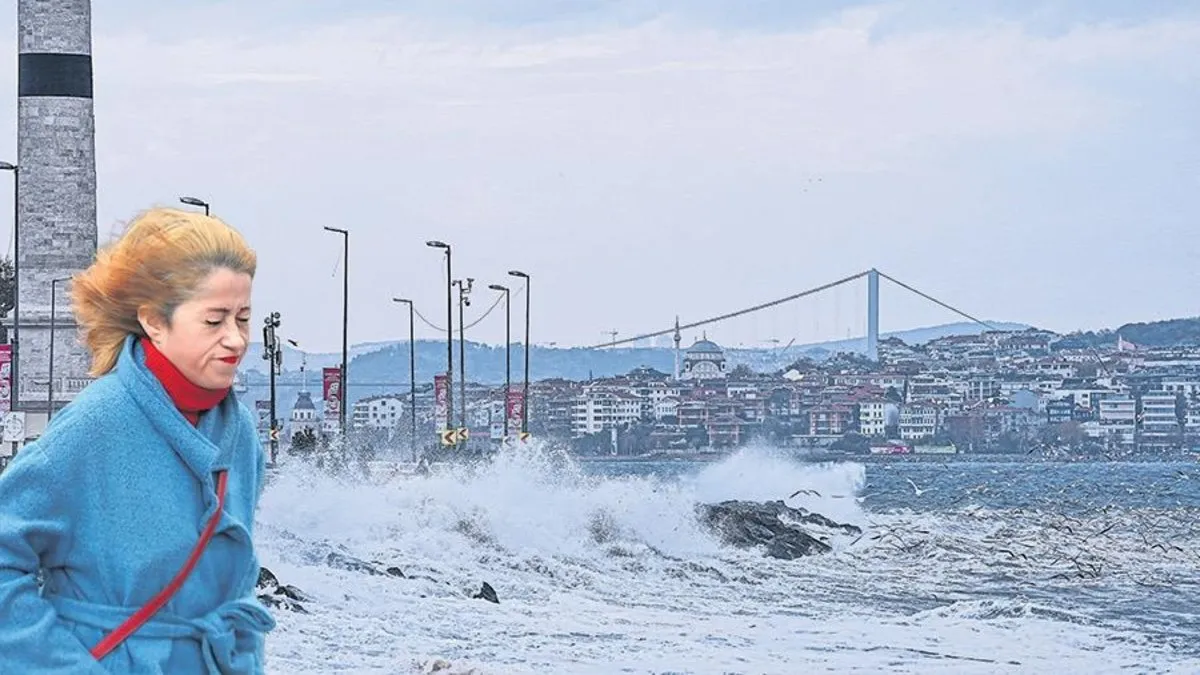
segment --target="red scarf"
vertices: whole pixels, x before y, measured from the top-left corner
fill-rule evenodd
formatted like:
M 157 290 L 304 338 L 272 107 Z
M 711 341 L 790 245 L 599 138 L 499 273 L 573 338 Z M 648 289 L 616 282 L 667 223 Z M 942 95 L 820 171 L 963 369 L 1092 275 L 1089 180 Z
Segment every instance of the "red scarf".
M 147 367 L 158 379 L 178 409 L 193 425 L 197 425 L 201 414 L 217 406 L 228 394 L 229 388 L 214 390 L 201 387 L 193 383 L 164 355 L 146 338 L 140 340 L 146 355 L 145 362 Z

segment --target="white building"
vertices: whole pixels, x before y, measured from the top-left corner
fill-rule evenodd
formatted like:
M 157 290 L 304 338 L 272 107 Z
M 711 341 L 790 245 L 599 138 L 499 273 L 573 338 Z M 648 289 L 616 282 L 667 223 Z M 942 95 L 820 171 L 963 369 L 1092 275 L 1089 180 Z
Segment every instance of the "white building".
M 897 417 L 896 404 L 880 399 L 878 400 L 870 400 L 859 403 L 859 432 L 863 435 L 873 437 L 886 435 L 889 424 L 895 422 Z
M 585 392 L 577 399 L 572 412 L 572 433 L 577 436 L 594 433 L 617 426 L 641 420 L 642 399 L 624 391 L 600 390 L 593 389 Z
M 1142 417 L 1141 440 L 1150 444 L 1172 444 L 1178 442 L 1180 430 L 1176 394 L 1163 392 L 1146 393 L 1142 397 Z
M 316 408 L 309 391 L 301 391 L 292 409 L 291 414 L 284 431 L 285 438 L 289 441 L 295 433 L 311 430 L 315 432 L 319 430 L 321 421 L 317 414 Z
M 361 399 L 354 404 L 352 411 L 352 423 L 354 428 L 363 429 L 393 429 L 403 420 L 404 401 L 400 396 L 392 395 L 383 395 L 381 396 L 373 396 Z
M 1100 438 L 1124 445 L 1133 443 L 1136 424 L 1136 403 L 1133 398 L 1125 397 L 1115 397 L 1101 400 L 1099 404 L 1099 429 Z
M 677 417 L 680 400 L 678 397 L 666 397 L 654 403 L 653 408 L 653 415 L 656 420 L 661 420 L 665 418 L 672 418 Z
M 899 415 L 899 428 L 901 439 L 906 440 L 916 440 L 935 436 L 939 426 L 939 413 L 937 407 L 924 405 L 910 405 L 902 408 Z

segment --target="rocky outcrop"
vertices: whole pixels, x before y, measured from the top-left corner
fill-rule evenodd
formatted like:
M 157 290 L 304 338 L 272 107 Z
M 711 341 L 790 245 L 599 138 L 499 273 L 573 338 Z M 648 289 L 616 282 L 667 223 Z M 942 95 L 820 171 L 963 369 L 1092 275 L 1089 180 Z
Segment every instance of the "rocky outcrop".
M 483 582 L 481 589 L 478 593 L 471 595 L 472 599 L 480 599 L 499 604 L 498 597 L 493 587 L 488 582 Z
M 697 507 L 698 514 L 702 522 L 721 538 L 724 543 L 743 548 L 763 547 L 766 556 L 788 560 L 810 555 L 829 552 L 832 547 L 801 526 L 807 525 L 819 530 L 833 531 L 848 534 L 861 534 L 861 529 L 854 525 L 838 523 L 822 515 L 802 509 L 788 507 L 783 501 L 755 502 L 731 500 L 715 504 L 704 504 Z
M 327 553 L 324 561 L 327 566 L 348 571 L 365 573 L 376 576 L 391 576 L 401 578 L 405 578 L 403 571 L 396 566 L 383 567 L 383 563 L 372 563 L 335 551 Z
M 294 586 L 281 584 L 275 575 L 267 567 L 261 567 L 257 587 L 257 597 L 265 606 L 308 614 L 301 602 L 310 602 L 311 598 Z

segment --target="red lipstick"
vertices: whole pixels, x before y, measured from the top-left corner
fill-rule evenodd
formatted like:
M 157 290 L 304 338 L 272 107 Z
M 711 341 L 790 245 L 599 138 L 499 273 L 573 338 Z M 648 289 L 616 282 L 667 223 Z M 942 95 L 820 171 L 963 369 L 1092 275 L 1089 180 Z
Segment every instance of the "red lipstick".
M 239 361 L 239 357 L 235 356 L 228 357 L 224 357 L 220 358 L 220 360 L 227 363 L 232 365 L 236 365 Z

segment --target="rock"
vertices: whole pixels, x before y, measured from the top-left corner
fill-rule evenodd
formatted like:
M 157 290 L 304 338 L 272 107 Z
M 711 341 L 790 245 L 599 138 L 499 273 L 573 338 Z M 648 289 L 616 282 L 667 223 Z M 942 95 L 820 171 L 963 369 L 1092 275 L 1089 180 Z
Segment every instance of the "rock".
M 402 570 L 394 566 L 384 569 L 382 563 L 365 561 L 339 552 L 334 551 L 328 553 L 324 561 L 327 566 L 354 572 L 361 572 L 376 576 L 391 576 L 401 578 L 406 578 Z
M 472 599 L 482 599 L 494 603 L 499 604 L 498 597 L 493 587 L 488 582 L 483 582 L 481 589 L 478 593 L 471 595 Z
M 281 585 L 275 575 L 267 567 L 261 567 L 258 581 L 256 587 L 258 591 L 257 598 L 266 606 L 307 614 L 308 612 L 300 602 L 310 602 L 312 600 L 299 589 L 290 585 Z
M 801 523 L 840 531 L 849 534 L 861 534 L 861 529 L 853 525 L 838 523 L 818 514 L 786 506 L 782 501 L 771 501 L 764 503 L 731 500 L 715 504 L 702 504 L 697 507 L 698 514 L 703 523 L 713 530 L 727 544 L 743 548 L 764 547 L 766 556 L 789 560 L 804 556 L 829 552 L 832 548 L 800 527 Z

